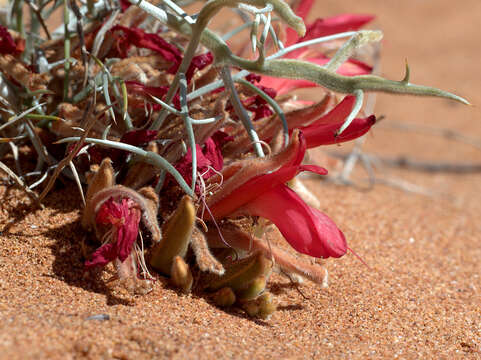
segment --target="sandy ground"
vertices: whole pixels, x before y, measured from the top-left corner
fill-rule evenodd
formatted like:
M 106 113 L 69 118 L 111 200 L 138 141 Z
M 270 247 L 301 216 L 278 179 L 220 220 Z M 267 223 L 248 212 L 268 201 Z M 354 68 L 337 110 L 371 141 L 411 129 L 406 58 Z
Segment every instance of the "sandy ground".
M 32 212 L 19 191 L 0 187 L 0 359 L 38 359 L 103 358 L 138 359 L 159 358 L 196 359 L 225 358 L 248 359 L 392 358 L 415 359 L 481 358 L 480 209 L 480 174 L 427 173 L 381 168 L 376 173 L 379 178 L 393 178 L 414 183 L 437 195 L 433 197 L 408 193 L 380 184 L 371 192 L 308 180 L 307 184 L 322 201 L 321 209 L 330 215 L 344 231 L 351 247 L 369 264 L 370 270 L 350 254 L 338 260 L 326 262 L 330 272 L 330 287 L 324 290 L 308 282 L 300 288 L 306 299 L 285 279 L 275 276 L 271 280 L 271 290 L 280 302 L 279 310 L 267 321 L 251 320 L 238 311 L 223 312 L 201 297 L 180 295 L 159 280 L 150 294 L 130 300 L 82 277 L 80 241 L 83 235 L 79 223 L 80 202 L 74 187 L 54 192 L 46 199 L 46 210 Z M 317 4 L 318 16 L 346 12 L 376 13 L 378 18 L 372 27 L 384 30 L 382 72 L 389 78 L 402 79 L 405 57 L 410 61 L 413 82 L 437 86 L 464 96 L 479 107 L 466 107 L 442 100 L 379 95 L 375 113 L 386 116 L 386 121 L 371 132 L 365 147 L 366 152 L 389 157 L 406 156 L 425 161 L 469 163 L 481 163 L 481 151 L 472 146 L 441 137 L 391 129 L 389 123 L 411 123 L 459 131 L 464 135 L 481 139 L 480 115 L 481 89 L 478 18 L 481 11 L 480 0 L 464 0 L 461 6 L 447 0 L 390 2 L 352 1 L 321 1 Z M 86 320 L 90 315 L 108 314 L 108 320 Z M 359 169 L 354 180 L 362 181 L 366 174 Z M 347 151 L 347 146 L 336 150 Z

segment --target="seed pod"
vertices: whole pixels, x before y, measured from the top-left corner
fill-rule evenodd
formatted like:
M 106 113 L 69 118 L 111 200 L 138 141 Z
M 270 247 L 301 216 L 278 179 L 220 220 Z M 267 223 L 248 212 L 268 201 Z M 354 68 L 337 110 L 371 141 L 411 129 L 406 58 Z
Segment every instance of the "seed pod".
M 272 262 L 259 253 L 256 253 L 251 256 L 236 262 L 227 268 L 225 264 L 226 270 L 225 275 L 213 279 L 209 284 L 207 288 L 214 291 L 224 287 L 230 287 L 235 292 L 247 289 L 252 281 L 262 276 L 267 277 L 270 275 L 272 268 Z
M 188 248 L 195 223 L 195 208 L 191 197 L 185 195 L 170 218 L 166 222 L 162 229 L 162 240 L 153 250 L 150 262 L 152 267 L 166 275 L 170 275 L 173 259 L 177 256 L 184 257 Z
M 236 300 L 236 296 L 231 288 L 227 287 L 224 287 L 219 290 L 212 295 L 212 299 L 217 306 L 222 307 L 228 307 L 232 306 L 235 302 Z
M 186 294 L 190 292 L 192 287 L 193 281 L 193 277 L 188 264 L 179 256 L 176 256 L 173 260 L 172 264 L 171 273 L 171 280 L 172 284 L 182 290 L 182 292 Z

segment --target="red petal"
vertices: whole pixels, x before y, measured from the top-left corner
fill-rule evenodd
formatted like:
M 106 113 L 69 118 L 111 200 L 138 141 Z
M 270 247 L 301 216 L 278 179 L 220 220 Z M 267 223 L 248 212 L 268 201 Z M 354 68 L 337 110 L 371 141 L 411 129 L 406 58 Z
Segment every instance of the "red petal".
M 123 262 L 129 255 L 131 253 L 134 242 L 136 241 L 139 229 L 139 225 L 141 214 L 140 210 L 136 208 L 131 208 L 133 201 L 129 199 L 122 199 L 123 208 L 130 208 L 128 212 L 124 218 L 123 224 L 119 227 L 117 231 L 117 240 L 118 258 Z
M 85 263 L 85 267 L 103 266 L 119 257 L 122 262 L 128 257 L 132 250 L 133 245 L 137 238 L 140 220 L 141 216 L 141 212 L 134 201 L 128 198 L 122 198 L 119 202 L 110 197 L 99 209 L 96 216 L 96 222 L 105 225 L 112 225 L 115 229 L 115 241 L 104 245 L 97 249 L 94 253 L 91 260 Z
M 307 20 L 306 19 L 311 9 L 314 2 L 314 0 L 302 0 L 298 5 L 295 10 L 296 15 L 300 16 L 305 22 Z M 297 42 L 299 38 L 298 34 L 295 30 L 291 28 L 287 28 L 286 31 L 286 42 L 285 47 L 289 46 Z
M 114 225 L 118 223 L 126 213 L 127 209 L 123 209 L 121 203 L 119 203 L 112 198 L 110 198 L 102 204 L 99 209 L 96 215 L 96 222 L 100 224 L 107 225 Z
M 302 171 L 307 171 L 315 173 L 319 175 L 327 175 L 328 173 L 328 171 L 326 169 L 316 165 L 303 165 L 299 166 L 299 172 Z
M 196 144 L 197 162 L 197 170 L 201 173 L 203 173 L 203 178 L 207 179 L 216 173 L 212 170 L 209 170 L 209 166 L 218 171 L 222 170 L 223 166 L 223 158 L 221 150 L 223 145 L 228 142 L 233 140 L 233 137 L 220 130 L 214 133 L 211 137 L 206 140 L 203 149 L 200 145 Z M 192 155 L 189 147 L 187 154 L 174 166 L 181 174 L 188 184 L 192 182 Z
M 195 56 L 192 60 L 186 73 L 186 78 L 187 82 L 191 82 L 190 81 L 196 71 L 202 70 L 213 62 L 213 55 L 211 52 L 209 52 Z M 177 71 L 177 69 L 174 70 Z
M 357 30 L 374 19 L 376 17 L 372 15 L 350 14 L 343 14 L 323 19 L 320 18 L 315 20 L 314 23 L 307 25 L 306 34 L 300 41 L 305 41 L 316 38 L 343 32 Z
M 296 15 L 300 16 L 305 21 L 311 9 L 313 4 L 314 4 L 314 0 L 301 0 L 295 10 Z
M 306 135 L 307 147 L 310 148 L 316 147 L 322 145 L 329 145 L 349 141 L 357 138 L 368 132 L 375 123 L 376 119 L 374 115 L 372 115 L 366 118 L 357 118 L 353 120 L 349 126 L 345 129 L 341 135 L 336 135 L 338 130 L 342 126 L 342 122 L 339 124 L 317 125 L 310 125 L 307 127 L 299 129 Z
M 142 29 L 133 27 L 128 27 L 117 25 L 111 28 L 111 32 L 122 31 L 125 35 L 125 40 L 118 47 L 126 47 L 120 49 L 122 55 L 126 55 L 128 48 L 133 45 L 139 48 L 146 48 L 156 52 L 163 56 L 167 61 L 171 61 L 173 64 L 172 68 L 176 69 L 182 60 L 182 54 L 177 48 L 156 34 L 150 33 L 145 33 Z
M 342 124 L 346 118 L 350 113 L 354 105 L 355 101 L 355 96 L 348 95 L 330 111 L 327 114 L 312 122 L 309 126 L 317 125 L 338 124 Z
M 211 141 L 207 140 L 207 149 L 203 149 L 200 145 L 196 144 L 197 171 L 203 174 L 203 178 L 207 179 L 216 173 L 208 168 L 212 167 L 217 170 L 217 167 L 223 168 L 223 159 L 221 154 L 217 154 L 217 149 L 215 149 L 215 145 Z M 187 152 L 175 165 L 176 170 L 179 172 L 188 184 L 192 183 L 192 153 L 190 147 Z M 196 183 L 196 192 L 200 191 L 199 187 Z
M 283 184 L 278 186 L 256 198 L 244 206 L 244 210 L 250 214 L 260 216 L 269 219 L 277 226 L 279 230 L 292 247 L 297 251 L 301 253 L 320 258 L 335 257 L 340 257 L 346 253 L 347 247 L 345 237 L 332 220 L 324 214 L 315 209 L 308 207 L 296 193 Z
M 210 205 L 210 211 L 216 219 L 221 218 L 236 211 L 240 207 L 278 185 L 286 182 L 293 178 L 300 170 L 300 164 L 303 160 L 306 149 L 306 143 L 304 137 L 300 133 L 300 143 L 291 161 L 284 164 L 279 169 L 268 174 L 262 174 L 250 179 L 244 183 L 239 185 L 229 194 L 216 203 Z
M 16 43 L 6 27 L 0 25 L 0 54 L 8 54 L 15 55 L 22 52 L 24 48 L 24 41 L 19 41 L 19 44 Z
M 117 250 L 116 243 L 107 243 L 96 250 L 92 255 L 91 260 L 86 261 L 84 265 L 88 269 L 97 266 L 104 266 L 117 258 Z
M 129 131 L 123 134 L 120 140 L 120 142 L 121 142 L 136 146 L 148 143 L 156 138 L 158 131 L 154 130 L 150 130 L 142 129 L 141 130 L 137 130 Z
M 126 11 L 131 5 L 130 1 L 128 0 L 120 0 L 120 4 L 122 13 Z
M 306 138 L 308 149 L 322 145 L 328 145 L 352 140 L 365 134 L 371 127 L 375 123 L 376 119 L 373 115 L 366 118 L 356 118 L 344 131 L 341 135 L 337 136 L 337 132 L 342 125 L 354 106 L 355 100 L 355 96 L 347 96 L 327 114 L 307 126 L 299 128 L 303 133 Z

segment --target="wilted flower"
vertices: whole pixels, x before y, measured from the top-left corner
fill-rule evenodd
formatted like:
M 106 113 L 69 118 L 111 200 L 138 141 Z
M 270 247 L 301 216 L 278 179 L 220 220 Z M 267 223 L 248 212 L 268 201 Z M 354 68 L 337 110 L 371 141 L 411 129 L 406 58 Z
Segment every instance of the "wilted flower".
M 104 203 L 103 203 L 97 213 L 95 221 L 98 227 L 102 226 L 108 229 L 106 232 L 108 242 L 103 245 L 94 252 L 91 259 L 85 262 L 86 269 L 96 266 L 104 266 L 108 263 L 117 259 L 121 262 L 125 261 L 132 251 L 133 245 L 137 238 L 139 229 L 139 224 L 141 216 L 141 211 L 137 204 L 132 199 L 124 198 L 117 200 L 110 198 Z
M 98 239 L 103 243 L 84 264 L 87 269 L 98 266 L 104 266 L 111 262 L 115 262 L 118 278 L 122 280 L 129 280 L 135 283 L 137 276 L 137 257 L 135 249 L 135 245 L 139 232 L 140 219 L 151 233 L 153 242 L 158 242 L 161 237 L 156 215 L 158 206 L 158 198 L 152 188 L 143 188 L 138 191 L 119 185 L 115 185 L 114 173 L 110 158 L 105 158 L 100 166 L 90 177 L 85 209 L 82 218 L 82 225 L 86 228 L 94 228 Z M 141 260 L 140 265 L 143 266 L 143 253 L 138 256 Z
M 6 27 L 0 25 L 0 54 L 7 54 L 16 55 L 22 53 L 25 47 L 25 40 L 20 38 L 21 39 L 14 40 L 12 36 Z

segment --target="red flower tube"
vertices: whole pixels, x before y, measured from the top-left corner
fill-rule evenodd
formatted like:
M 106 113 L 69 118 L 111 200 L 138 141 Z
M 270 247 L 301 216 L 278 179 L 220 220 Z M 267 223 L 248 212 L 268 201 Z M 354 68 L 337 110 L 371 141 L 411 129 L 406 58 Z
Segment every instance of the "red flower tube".
M 291 179 L 301 171 L 311 171 L 320 174 L 328 174 L 325 169 L 311 165 L 301 165 L 307 146 L 306 142 L 301 133 L 295 130 L 290 146 L 281 153 L 269 159 L 244 160 L 233 164 L 223 170 L 225 184 L 218 192 L 206 200 L 210 211 L 203 215 L 207 219 L 210 213 L 217 220 L 230 215 L 243 214 L 265 217 L 274 223 L 292 247 L 300 252 L 311 256 L 323 258 L 343 256 L 347 249 L 347 244 L 344 236 L 331 219 L 317 210 L 310 207 L 293 191 L 283 184 Z

